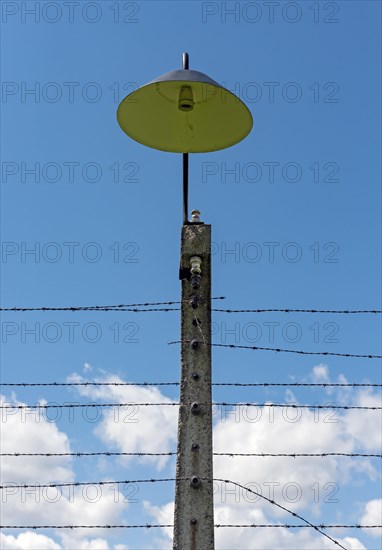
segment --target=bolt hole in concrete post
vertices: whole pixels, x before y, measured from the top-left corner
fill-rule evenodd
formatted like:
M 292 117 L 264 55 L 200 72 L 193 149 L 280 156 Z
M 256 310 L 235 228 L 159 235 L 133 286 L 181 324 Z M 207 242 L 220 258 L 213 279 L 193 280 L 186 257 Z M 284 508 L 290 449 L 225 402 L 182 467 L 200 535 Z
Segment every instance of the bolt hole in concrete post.
M 200 286 L 201 280 L 201 279 L 200 275 L 194 275 L 196 274 L 192 275 L 191 274 L 190 283 L 193 290 L 198 290 Z
M 196 402 L 193 402 L 191 405 L 191 413 L 195 415 L 199 415 L 201 412 L 201 407 L 200 403 Z
M 192 476 L 190 482 L 191 487 L 195 488 L 195 489 L 200 487 L 201 483 L 201 480 L 196 476 Z
M 199 305 L 199 297 L 197 296 L 192 296 L 191 300 L 190 301 L 190 305 L 192 308 L 193 309 L 197 309 Z
M 198 349 L 199 345 L 199 344 L 198 340 L 192 340 L 191 343 L 191 348 L 195 350 Z

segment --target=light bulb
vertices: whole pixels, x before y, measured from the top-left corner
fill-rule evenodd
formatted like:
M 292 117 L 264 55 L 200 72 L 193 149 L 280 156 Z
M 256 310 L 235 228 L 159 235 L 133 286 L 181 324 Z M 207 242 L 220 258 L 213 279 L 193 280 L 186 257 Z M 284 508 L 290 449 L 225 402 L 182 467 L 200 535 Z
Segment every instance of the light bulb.
M 180 90 L 178 106 L 179 110 L 184 111 L 189 111 L 193 110 L 194 104 L 192 91 L 190 86 L 182 86 L 181 90 Z

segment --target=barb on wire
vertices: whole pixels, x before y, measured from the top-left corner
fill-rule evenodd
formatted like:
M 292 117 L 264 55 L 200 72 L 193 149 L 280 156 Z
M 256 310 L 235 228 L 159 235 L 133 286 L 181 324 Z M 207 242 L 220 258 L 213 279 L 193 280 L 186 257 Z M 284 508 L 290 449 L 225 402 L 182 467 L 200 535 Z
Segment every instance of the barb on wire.
M 139 407 L 158 406 L 175 406 L 190 407 L 192 403 L 168 402 L 126 402 L 124 403 L 78 403 L 56 404 L 20 405 L 12 403 L 0 406 L 0 409 L 14 409 L 18 410 L 27 409 L 51 409 L 74 408 L 97 408 L 124 407 L 135 406 Z M 367 406 L 335 405 L 329 404 L 323 405 L 317 404 L 309 405 L 303 405 L 292 403 L 267 403 L 245 402 L 226 402 L 200 402 L 199 405 L 205 405 L 241 407 L 258 407 L 262 408 L 269 407 L 274 408 L 313 409 L 317 409 L 370 410 L 382 410 L 382 406 Z
M 241 349 L 247 349 L 265 351 L 269 351 L 307 355 L 337 356 L 344 357 L 364 358 L 371 359 L 381 359 L 382 355 L 360 354 L 339 353 L 331 352 L 314 352 L 310 351 L 294 350 L 278 348 L 265 347 L 230 344 L 210 343 L 205 344 L 214 347 L 234 348 Z M 189 340 L 174 341 L 168 342 L 168 345 L 187 343 L 191 343 L 190 339 Z
M 93 456 L 136 456 L 140 457 L 149 456 L 173 456 L 177 455 L 177 452 L 154 453 L 140 452 L 119 452 L 100 451 L 96 452 L 78 452 L 56 453 L 52 452 L 38 453 L 24 453 L 20 452 L 6 453 L 0 453 L 0 456 L 17 457 L 59 457 L 70 456 L 74 457 Z M 382 458 L 382 454 L 346 453 L 337 452 L 317 453 L 248 453 L 226 452 L 214 452 L 213 456 L 242 457 L 289 457 L 293 458 L 302 457 L 329 457 L 334 456 L 357 457 Z
M 37 383 L 20 382 L 16 383 L 0 383 L 0 386 L 15 387 L 30 387 L 55 386 L 59 387 L 64 386 L 179 386 L 180 382 L 55 382 Z M 270 383 L 266 382 L 262 383 L 249 383 L 227 382 L 220 382 L 216 383 L 212 383 L 212 386 L 225 387 L 223 386 L 246 387 L 354 387 L 382 387 L 382 384 L 366 383 L 295 383 L 291 382 L 287 383 Z
M 381 314 L 382 310 L 329 310 L 307 309 L 227 309 L 213 308 L 212 311 L 230 313 L 266 313 L 270 312 L 285 313 L 312 313 L 345 314 Z
M 173 528 L 174 524 L 152 524 L 130 525 L 123 524 L 119 525 L 0 525 L 0 529 L 30 529 L 34 530 L 39 529 L 113 529 L 119 528 L 117 529 L 156 528 Z M 215 524 L 214 528 L 283 528 L 287 529 L 300 528 L 310 528 L 310 525 L 302 524 Z M 326 524 L 321 524 L 319 525 L 312 525 L 313 528 L 328 529 L 340 528 L 343 529 L 368 529 L 381 528 L 382 525 L 342 524 Z
M 267 497 L 262 494 L 250 489 L 239 483 L 231 480 L 220 479 L 215 477 L 213 481 L 217 481 L 236 486 L 249 492 L 265 500 L 271 504 L 299 519 L 312 528 L 330 540 L 336 545 L 344 550 L 348 550 L 346 548 L 333 538 L 322 530 L 319 526 L 313 524 L 298 513 L 294 512 L 270 498 Z

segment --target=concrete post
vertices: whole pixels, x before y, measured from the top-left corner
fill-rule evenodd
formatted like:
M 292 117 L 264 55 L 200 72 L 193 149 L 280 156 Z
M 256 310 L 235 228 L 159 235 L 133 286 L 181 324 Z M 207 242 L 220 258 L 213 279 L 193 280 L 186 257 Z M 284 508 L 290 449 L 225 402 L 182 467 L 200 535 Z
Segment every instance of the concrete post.
M 180 278 L 182 282 L 181 329 L 181 378 L 178 435 L 178 453 L 177 458 L 173 550 L 214 550 L 213 482 L 205 482 L 202 478 L 213 479 L 212 451 L 211 362 L 211 346 L 203 344 L 211 342 L 211 226 L 199 223 L 199 211 L 193 211 L 192 224 L 182 226 Z

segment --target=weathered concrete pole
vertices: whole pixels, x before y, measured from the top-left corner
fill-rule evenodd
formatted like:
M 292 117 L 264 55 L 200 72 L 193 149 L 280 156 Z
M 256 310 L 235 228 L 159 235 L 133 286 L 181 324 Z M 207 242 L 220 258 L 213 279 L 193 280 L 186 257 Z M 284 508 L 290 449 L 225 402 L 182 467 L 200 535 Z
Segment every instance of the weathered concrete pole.
M 193 211 L 191 223 L 182 226 L 180 277 L 182 281 L 181 326 L 181 377 L 177 459 L 173 550 L 214 550 L 213 482 L 204 479 L 213 479 L 212 449 L 212 435 L 211 346 L 204 344 L 211 342 L 211 226 L 200 223 L 199 211 Z

